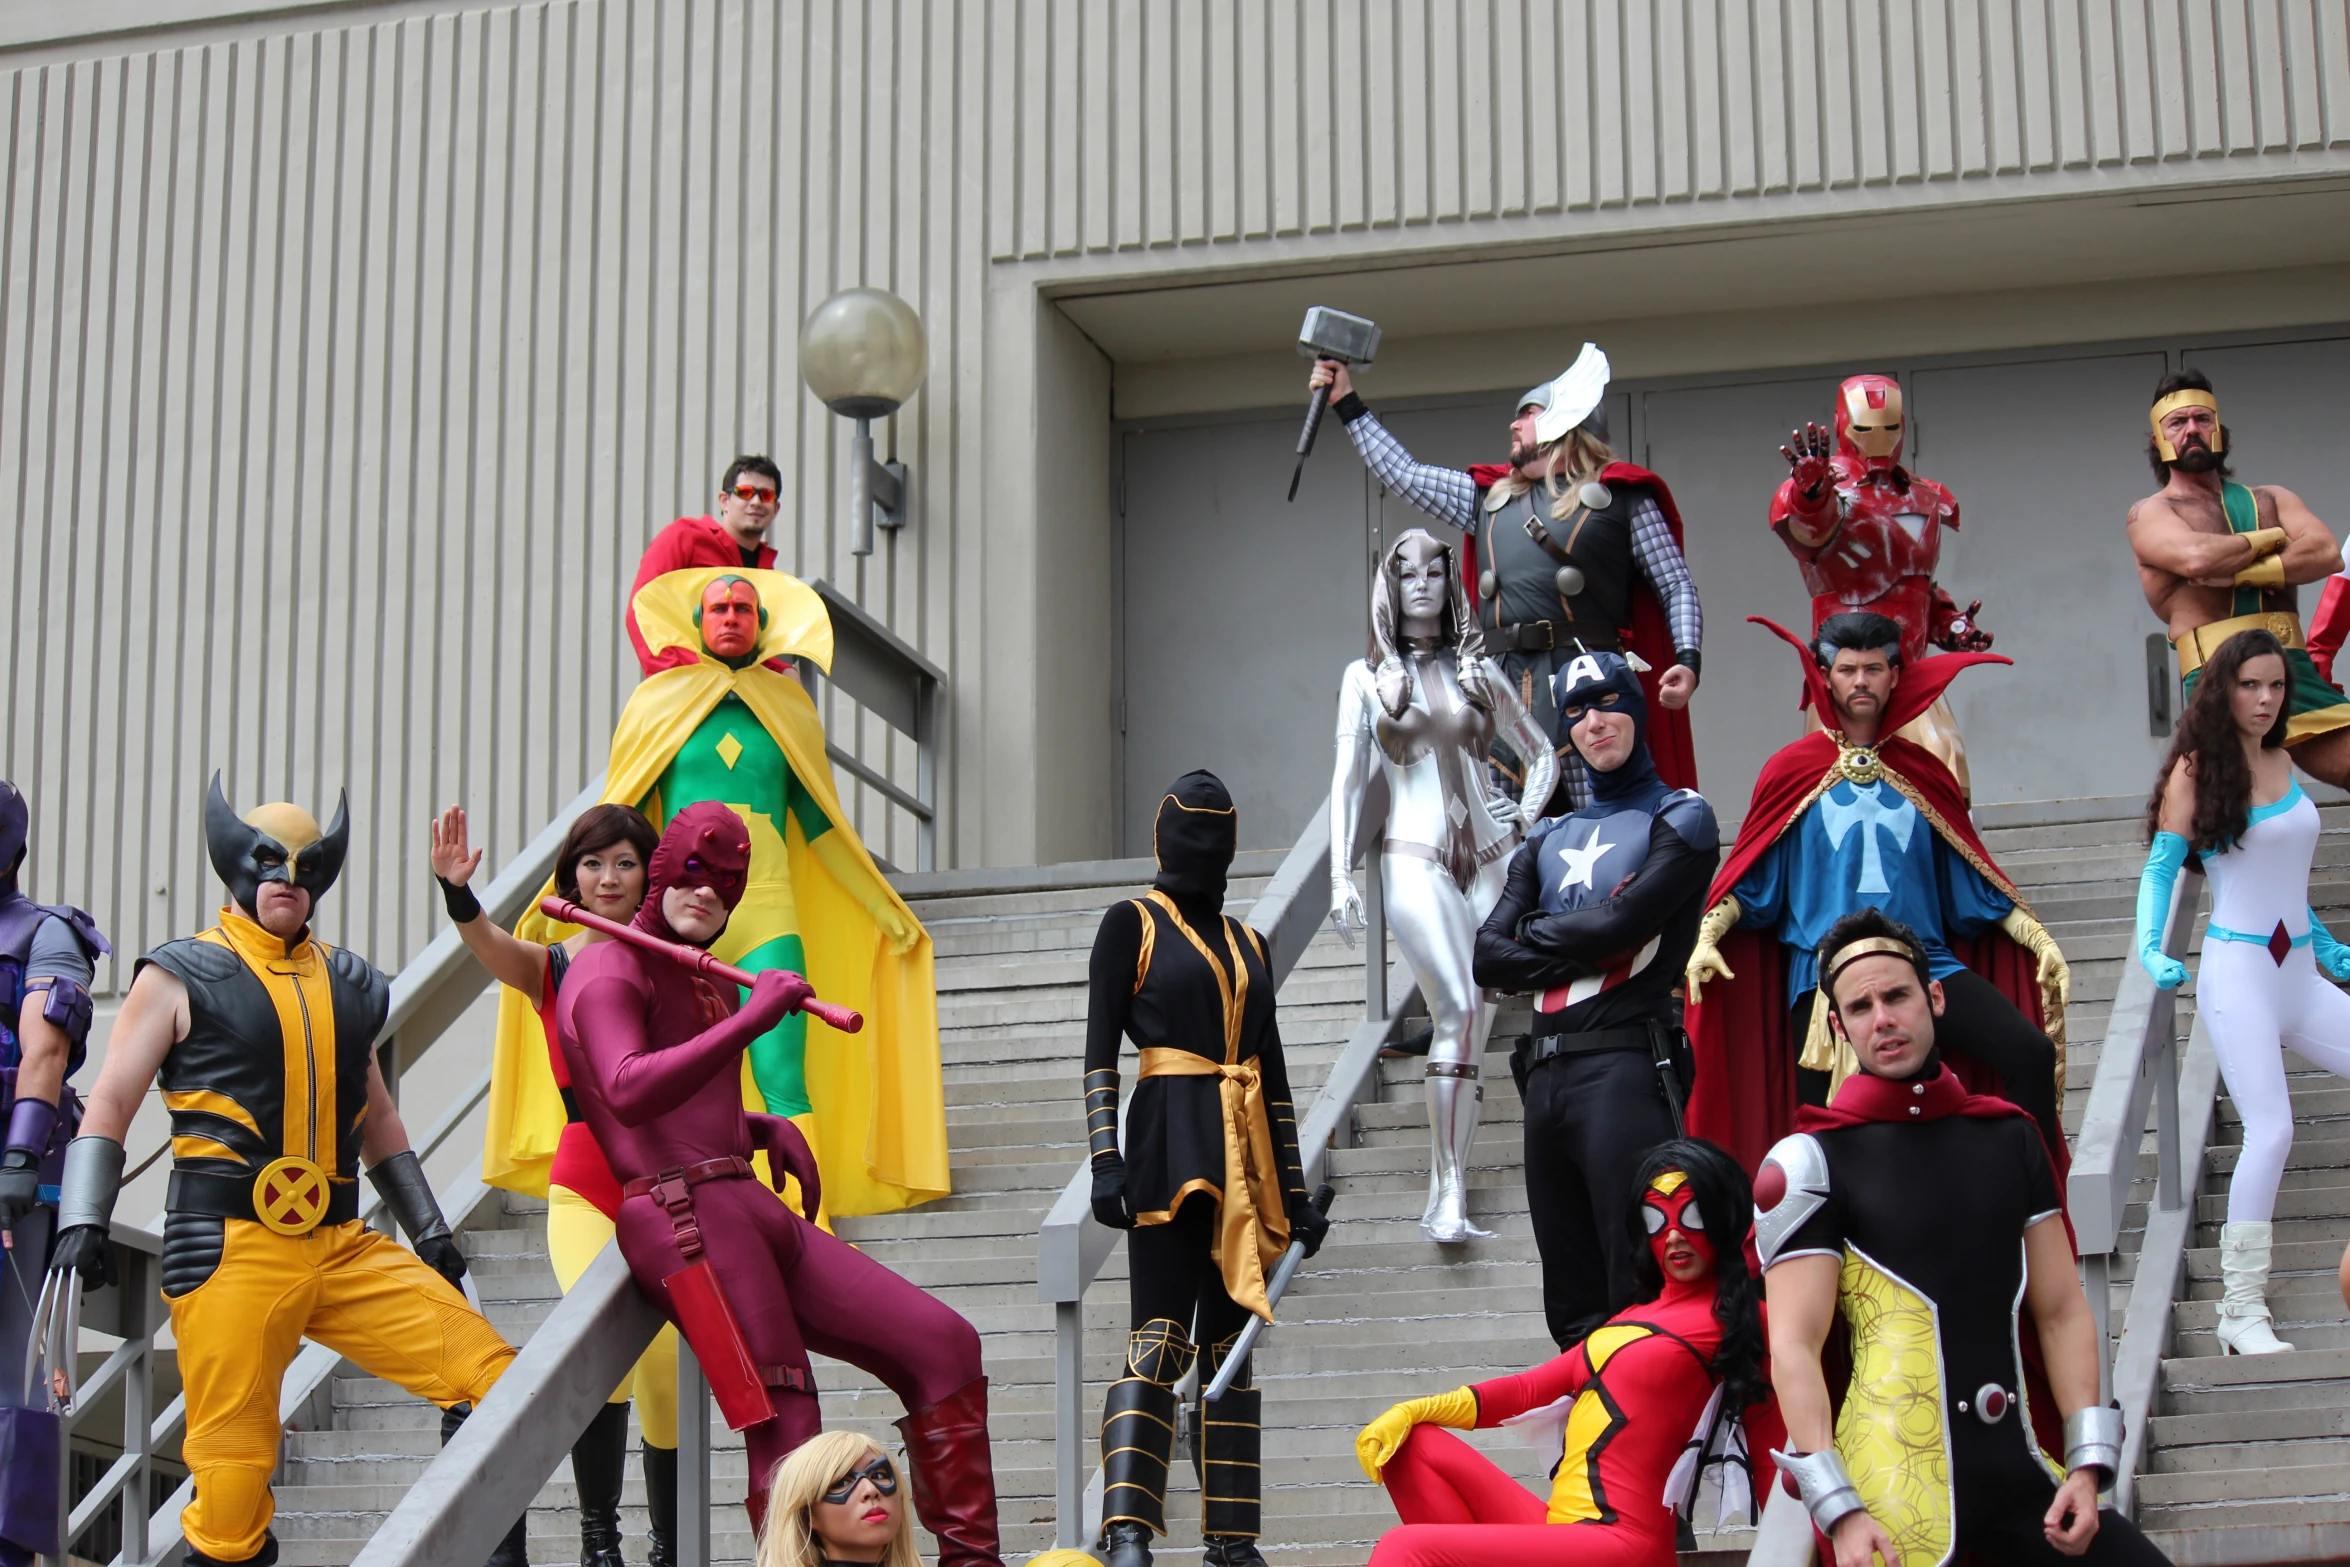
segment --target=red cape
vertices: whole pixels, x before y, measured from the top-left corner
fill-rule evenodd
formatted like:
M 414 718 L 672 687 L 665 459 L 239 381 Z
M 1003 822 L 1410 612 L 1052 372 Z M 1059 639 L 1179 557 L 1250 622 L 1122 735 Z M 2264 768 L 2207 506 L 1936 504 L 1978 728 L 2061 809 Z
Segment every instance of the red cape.
M 1798 1111 L 1794 1128 L 1805 1133 L 1872 1123 L 1939 1119 L 1952 1115 L 1986 1119 L 2027 1114 L 2004 1098 L 1968 1091 L 1947 1063 L 1936 1077 L 1928 1080 L 1923 1098 L 1909 1091 L 1914 1085 L 1898 1084 L 1859 1073 L 1846 1080 L 1827 1107 L 1804 1106 Z M 2027 1403 L 2041 1448 L 2061 1458 L 2064 1451 L 2062 1418 L 2046 1374 L 2044 1357 L 2032 1318 L 2019 1312 L 2018 1339 L 2025 1370 Z M 2050 1154 L 2068 1247 L 2078 1251 L 2065 1201 L 2063 1165 L 2053 1149 Z M 1836 1389 L 1836 1403 L 1841 1406 L 1842 1390 Z
M 1698 789 L 1694 747 L 1687 708 L 1667 709 L 1657 697 L 1661 672 L 1672 665 L 1675 654 L 1665 610 L 1644 578 L 1635 573 L 1631 603 L 1632 623 L 1625 646 L 1652 667 L 1638 676 L 1651 711 L 1647 742 L 1660 777 L 1669 788 Z M 1618 461 L 1601 471 L 1601 482 L 1643 485 L 1652 489 L 1676 546 L 1685 550 L 1683 522 L 1669 488 L 1657 473 L 1640 466 Z M 1463 574 L 1472 613 L 1477 613 L 1478 541 L 1475 531 L 1466 537 L 1463 553 Z M 1508 464 L 1482 464 L 1466 470 L 1481 495 L 1515 470 Z
M 1686 1011 L 1697 1074 L 1687 1113 L 1688 1131 L 1730 1150 L 1750 1172 L 1796 1122 L 1796 1058 L 1803 1041 L 1790 1035 L 1786 949 L 1769 929 L 1733 929 L 1722 937 L 1720 951 L 1736 978 L 1710 980 Z M 1956 674 L 1975 664 L 2013 662 L 2000 654 L 1964 653 L 1930 657 L 1906 668 L 1889 704 L 1876 755 L 1891 783 L 1913 802 L 1937 833 L 2008 897 L 2023 905 L 2019 892 L 1982 844 L 1953 775 L 1931 752 L 1892 733 L 1932 704 Z M 1810 733 L 1778 751 L 1763 768 L 1733 847 L 1717 873 L 1706 901 L 1709 909 L 1729 893 L 1837 777 L 1840 738 L 1832 729 Z M 1975 939 L 1950 942 L 1954 957 L 2005 993 L 2036 1027 L 2046 1027 L 2033 957 L 1995 927 Z M 1830 721 L 1835 713 L 1822 677 L 1805 648 L 1805 703 Z M 1958 1070 L 1978 1088 L 1993 1080 L 1967 1061 Z M 1748 617 L 1803 650 L 1805 645 L 1785 629 L 1759 617 Z M 2061 1178 L 2070 1161 L 2060 1148 L 2052 1151 Z
M 655 535 L 644 552 L 624 610 L 624 626 L 646 678 L 664 669 L 697 662 L 699 656 L 692 648 L 672 647 L 653 654 L 639 628 L 634 606 L 635 595 L 657 577 L 672 571 L 701 567 L 742 568 L 740 549 L 714 517 L 678 518 Z M 759 548 L 756 569 L 773 569 L 778 553 L 764 541 Z M 780 658 L 767 660 L 768 667 L 789 673 L 789 662 Z

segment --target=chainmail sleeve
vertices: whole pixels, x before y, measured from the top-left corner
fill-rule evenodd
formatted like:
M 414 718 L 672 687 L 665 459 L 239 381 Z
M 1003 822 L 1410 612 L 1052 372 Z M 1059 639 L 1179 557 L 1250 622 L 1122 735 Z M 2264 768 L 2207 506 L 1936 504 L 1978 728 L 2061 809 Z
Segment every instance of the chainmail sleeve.
M 1465 533 L 1475 527 L 1477 489 L 1465 471 L 1421 463 L 1367 410 L 1347 423 L 1348 432 L 1367 467 L 1390 490 L 1420 510 Z
M 1697 590 L 1680 547 L 1675 542 L 1663 513 L 1653 496 L 1643 492 L 1635 506 L 1631 526 L 1631 548 L 1637 564 L 1664 607 L 1676 654 L 1699 654 L 1702 648 L 1703 616 Z

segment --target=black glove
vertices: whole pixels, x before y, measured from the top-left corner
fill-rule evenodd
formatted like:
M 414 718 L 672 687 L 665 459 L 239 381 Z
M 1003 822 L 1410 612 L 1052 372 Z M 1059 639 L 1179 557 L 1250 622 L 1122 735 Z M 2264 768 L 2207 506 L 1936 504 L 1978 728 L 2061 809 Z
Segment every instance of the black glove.
M 1092 1163 L 1092 1210 L 1097 1222 L 1107 1227 L 1124 1230 L 1132 1229 L 1135 1223 L 1126 1198 L 1127 1170 L 1122 1155 L 1112 1152 L 1095 1157 Z
M 13 1230 L 22 1217 L 39 1204 L 40 1155 L 26 1149 L 10 1149 L 0 1161 L 0 1231 Z
M 1317 1254 L 1330 1228 L 1330 1222 L 1325 1214 L 1302 1196 L 1291 1195 L 1284 1200 L 1289 1223 L 1291 1240 L 1304 1246 L 1304 1258 L 1310 1259 Z
M 437 1234 L 429 1233 L 413 1242 L 417 1256 L 462 1292 L 467 1265 L 463 1254 L 454 1238 L 445 1229 Z
M 48 1270 L 53 1273 L 72 1271 L 80 1273 L 84 1289 L 112 1287 L 117 1281 L 115 1261 L 107 1229 L 97 1225 L 80 1225 L 63 1231 L 53 1243 Z

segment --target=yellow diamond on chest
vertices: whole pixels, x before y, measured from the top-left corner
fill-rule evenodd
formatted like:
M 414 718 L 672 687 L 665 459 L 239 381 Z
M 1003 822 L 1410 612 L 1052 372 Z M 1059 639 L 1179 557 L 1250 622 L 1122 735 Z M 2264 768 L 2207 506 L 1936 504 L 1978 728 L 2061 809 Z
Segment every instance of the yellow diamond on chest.
M 729 770 L 733 769 L 745 749 L 744 745 L 729 731 L 722 738 L 715 747 L 720 758 Z

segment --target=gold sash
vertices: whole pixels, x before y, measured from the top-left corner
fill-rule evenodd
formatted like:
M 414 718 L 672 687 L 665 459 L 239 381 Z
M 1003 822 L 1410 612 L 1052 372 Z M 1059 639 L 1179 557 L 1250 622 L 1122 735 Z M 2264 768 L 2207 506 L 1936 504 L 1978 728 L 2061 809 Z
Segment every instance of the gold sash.
M 1240 1030 L 1247 997 L 1248 973 L 1228 923 L 1224 932 L 1230 960 L 1229 972 L 1161 891 L 1148 894 L 1199 952 L 1215 976 L 1223 1004 L 1226 1061 L 1220 1063 L 1186 1049 L 1146 1048 L 1140 1052 L 1141 1076 L 1217 1076 L 1223 1126 L 1225 1169 L 1212 1252 L 1230 1299 L 1269 1322 L 1273 1319 L 1265 1279 L 1288 1246 L 1288 1225 L 1280 1187 L 1279 1169 L 1258 1061 L 1239 1061 Z

